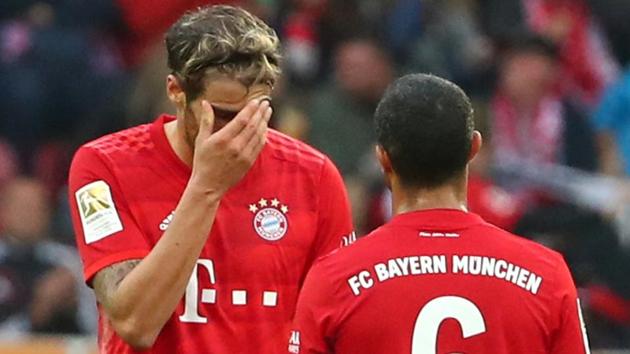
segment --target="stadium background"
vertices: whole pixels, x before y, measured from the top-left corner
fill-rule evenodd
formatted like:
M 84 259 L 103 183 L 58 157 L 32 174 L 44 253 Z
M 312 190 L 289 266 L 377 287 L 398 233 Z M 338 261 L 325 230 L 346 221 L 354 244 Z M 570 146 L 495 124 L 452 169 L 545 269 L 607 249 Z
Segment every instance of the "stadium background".
M 458 82 L 474 99 L 478 124 L 487 141 L 482 155 L 473 165 L 470 192 L 471 208 L 496 224 L 561 250 L 572 268 L 585 310 L 592 348 L 630 351 L 630 110 L 630 71 L 623 71 L 630 58 L 630 1 L 618 0 L 251 0 L 228 2 L 244 6 L 274 26 L 284 43 L 284 79 L 275 89 L 273 126 L 328 153 L 342 171 L 351 197 L 358 234 L 362 235 L 388 219 L 388 197 L 371 154 L 374 138 L 370 125 L 376 102 L 391 79 L 407 72 L 431 72 Z M 162 37 L 164 30 L 186 10 L 215 1 L 195 0 L 1 0 L 0 9 L 0 353 L 89 353 L 96 324 L 92 297 L 80 280 L 81 268 L 74 249 L 64 185 L 72 153 L 83 142 L 112 131 L 151 121 L 161 112 L 172 111 L 164 95 L 165 59 Z M 553 43 L 558 54 L 551 51 L 540 43 Z

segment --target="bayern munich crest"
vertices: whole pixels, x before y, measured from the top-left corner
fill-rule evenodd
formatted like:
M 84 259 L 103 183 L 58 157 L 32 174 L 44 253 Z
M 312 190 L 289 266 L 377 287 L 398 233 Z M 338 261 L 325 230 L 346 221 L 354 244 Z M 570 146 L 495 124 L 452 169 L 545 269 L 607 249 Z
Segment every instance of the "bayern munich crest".
M 285 215 L 287 214 L 289 210 L 287 206 L 283 204 L 276 198 L 269 200 L 262 198 L 256 203 L 249 205 L 249 211 L 254 214 L 253 225 L 255 230 L 260 237 L 269 241 L 276 241 L 284 237 L 288 228 L 288 221 Z

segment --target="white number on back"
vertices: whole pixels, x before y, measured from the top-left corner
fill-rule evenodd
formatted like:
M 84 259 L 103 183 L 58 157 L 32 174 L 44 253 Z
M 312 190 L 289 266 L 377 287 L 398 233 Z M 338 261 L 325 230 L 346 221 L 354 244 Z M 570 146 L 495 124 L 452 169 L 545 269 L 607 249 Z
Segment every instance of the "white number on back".
M 478 307 L 469 300 L 461 297 L 453 296 L 442 296 L 434 299 L 427 303 L 420 311 L 416 320 L 412 340 L 412 347 L 411 354 L 437 354 L 437 342 L 440 326 L 443 321 L 451 318 L 457 321 L 460 325 L 462 329 L 462 337 L 465 339 L 485 332 L 486 328 L 484 319 Z

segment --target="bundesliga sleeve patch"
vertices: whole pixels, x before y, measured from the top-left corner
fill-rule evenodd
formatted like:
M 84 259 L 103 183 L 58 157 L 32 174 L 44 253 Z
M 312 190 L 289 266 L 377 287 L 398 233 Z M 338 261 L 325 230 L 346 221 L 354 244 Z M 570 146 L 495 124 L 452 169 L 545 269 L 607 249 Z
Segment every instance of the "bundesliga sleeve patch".
M 88 244 L 98 241 L 115 233 L 124 230 L 113 200 L 110 187 L 105 181 L 100 180 L 91 183 L 79 189 L 75 194 L 84 234 L 85 242 Z

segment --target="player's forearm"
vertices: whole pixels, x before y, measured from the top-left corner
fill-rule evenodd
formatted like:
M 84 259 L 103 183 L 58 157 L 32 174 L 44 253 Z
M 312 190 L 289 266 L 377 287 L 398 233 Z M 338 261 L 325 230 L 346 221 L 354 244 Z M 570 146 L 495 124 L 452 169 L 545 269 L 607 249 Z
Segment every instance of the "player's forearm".
M 137 347 L 150 347 L 165 324 L 171 316 L 182 297 L 191 274 L 212 226 L 219 203 L 219 196 L 200 191 L 193 184 L 189 184 L 176 210 L 172 223 L 151 252 L 120 283 L 112 299 L 108 314 L 114 326 L 122 337 L 130 342 L 135 342 Z

